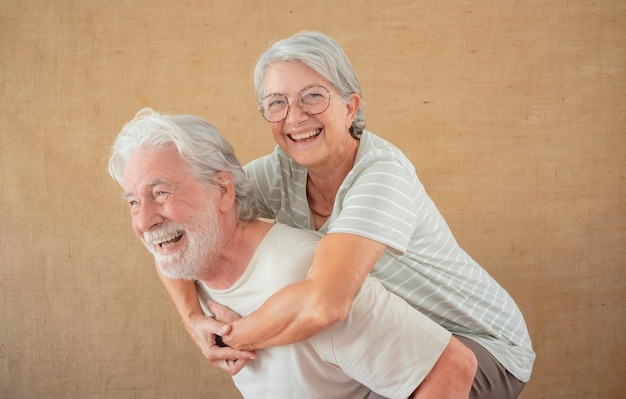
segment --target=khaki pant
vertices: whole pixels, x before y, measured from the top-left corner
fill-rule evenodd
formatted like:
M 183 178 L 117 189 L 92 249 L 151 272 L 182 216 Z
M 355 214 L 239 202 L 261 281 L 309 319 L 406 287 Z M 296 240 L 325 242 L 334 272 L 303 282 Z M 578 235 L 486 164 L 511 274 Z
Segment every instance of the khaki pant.
M 511 374 L 485 349 L 480 345 L 471 339 L 455 335 L 456 338 L 473 351 L 478 361 L 478 367 L 470 393 L 469 399 L 514 399 L 519 396 L 525 384 L 517 379 Z
M 485 349 L 481 345 L 470 339 L 456 335 L 454 336 L 475 353 L 478 363 L 478 368 L 470 392 L 469 399 L 517 399 L 525 385 L 511 374 Z M 367 399 L 386 399 L 372 391 Z

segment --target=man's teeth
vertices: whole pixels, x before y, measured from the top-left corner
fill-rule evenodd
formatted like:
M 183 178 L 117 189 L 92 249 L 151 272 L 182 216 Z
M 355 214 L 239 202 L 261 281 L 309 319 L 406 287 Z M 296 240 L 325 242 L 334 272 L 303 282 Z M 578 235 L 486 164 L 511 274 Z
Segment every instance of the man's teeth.
M 292 134 L 290 135 L 293 140 L 303 140 L 312 137 L 316 135 L 320 132 L 319 130 L 315 130 L 313 131 L 296 134 Z
M 159 237 L 155 237 L 152 241 L 153 245 L 160 245 L 167 242 L 174 240 L 182 236 L 182 232 L 174 232 Z

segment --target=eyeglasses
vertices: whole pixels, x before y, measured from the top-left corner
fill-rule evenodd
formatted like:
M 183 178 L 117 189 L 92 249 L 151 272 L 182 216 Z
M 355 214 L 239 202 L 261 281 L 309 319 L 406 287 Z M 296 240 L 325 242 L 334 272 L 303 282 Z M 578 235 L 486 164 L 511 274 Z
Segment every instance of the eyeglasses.
M 309 115 L 316 115 L 324 112 L 329 106 L 331 93 L 324 86 L 316 85 L 304 87 L 297 95 L 297 99 L 301 109 Z M 287 118 L 291 105 L 288 98 L 284 94 L 274 93 L 263 98 L 259 104 L 258 109 L 265 120 L 271 123 L 280 122 Z

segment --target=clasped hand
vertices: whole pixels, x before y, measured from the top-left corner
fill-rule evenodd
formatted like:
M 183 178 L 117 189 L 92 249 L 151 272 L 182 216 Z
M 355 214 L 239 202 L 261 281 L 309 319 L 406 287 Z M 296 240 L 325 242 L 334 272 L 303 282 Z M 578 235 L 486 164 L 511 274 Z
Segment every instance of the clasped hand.
M 251 351 L 245 351 L 239 350 L 229 347 L 221 347 L 216 340 L 216 336 L 222 336 L 227 334 L 231 331 L 231 327 L 230 323 L 240 318 L 240 316 L 228 308 L 216 302 L 210 301 L 206 304 L 215 317 L 208 317 L 203 314 L 197 314 L 189 318 L 190 325 L 188 329 L 193 340 L 197 344 L 205 358 L 213 365 L 221 369 L 231 376 L 235 375 L 244 368 L 250 360 L 256 359 L 256 354 Z

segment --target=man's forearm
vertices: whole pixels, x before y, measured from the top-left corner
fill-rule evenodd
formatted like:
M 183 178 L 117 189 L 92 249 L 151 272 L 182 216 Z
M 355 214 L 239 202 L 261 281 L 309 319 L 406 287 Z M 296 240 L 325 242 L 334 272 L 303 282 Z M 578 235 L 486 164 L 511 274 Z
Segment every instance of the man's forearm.
M 193 281 L 185 280 L 177 280 L 168 278 L 162 275 L 157 267 L 158 274 L 165 288 L 173 302 L 186 329 L 189 330 L 191 327 L 190 320 L 193 315 L 198 314 L 204 314 L 198 300 L 195 284 Z

